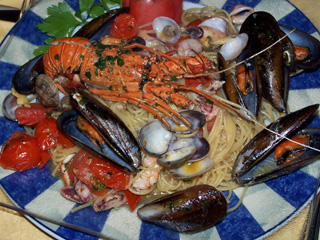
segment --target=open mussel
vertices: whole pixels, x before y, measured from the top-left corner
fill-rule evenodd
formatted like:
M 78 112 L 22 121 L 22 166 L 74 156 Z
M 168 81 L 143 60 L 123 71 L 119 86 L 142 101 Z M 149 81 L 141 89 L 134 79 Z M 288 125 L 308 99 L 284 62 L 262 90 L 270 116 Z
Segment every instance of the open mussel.
M 103 37 L 109 36 L 110 31 L 115 18 L 120 14 L 129 13 L 129 8 L 122 8 L 118 9 L 112 10 L 94 19 L 85 25 L 80 28 L 74 35 L 75 36 L 87 38 L 92 42 L 100 42 Z
M 296 63 L 296 71 L 304 70 L 305 71 L 310 71 L 315 69 L 319 67 L 320 65 L 320 41 L 308 34 L 298 29 L 295 29 L 291 27 L 283 25 L 280 25 L 280 29 L 286 34 L 288 34 L 288 38 L 289 38 L 294 46 L 298 47 L 302 47 L 307 49 L 307 53 L 305 57 L 304 58 L 300 60 L 298 59 Z
M 78 90 L 81 92 L 73 93 L 71 96 L 71 101 L 79 113 L 73 110 L 64 113 L 60 115 L 57 122 L 59 129 L 69 136 L 80 146 L 91 150 L 91 152 L 98 154 L 114 163 L 129 172 L 136 172 L 141 162 L 141 153 L 139 145 L 131 132 L 119 118 L 106 106 L 93 97 L 86 90 Z M 94 144 L 77 126 L 77 119 L 80 114 L 99 132 L 105 143 Z
M 304 108 L 287 115 L 276 120 L 255 136 L 242 150 L 235 161 L 232 172 L 233 179 L 239 184 L 244 185 L 250 185 L 258 183 L 290 173 L 310 163 L 320 155 L 318 150 L 320 146 L 320 129 L 306 129 L 296 133 L 296 132 L 312 115 L 318 108 L 320 104 L 316 104 Z M 283 139 L 292 137 L 292 134 L 296 134 L 293 143 L 290 141 L 283 146 L 278 147 L 281 142 L 286 141 Z M 297 136 L 302 139 L 303 147 L 298 143 Z M 274 151 L 277 146 L 276 153 L 276 157 L 274 157 Z M 291 145 L 291 147 L 285 147 Z
M 143 220 L 160 226 L 172 230 L 181 232 L 192 233 L 198 232 L 211 227 L 223 220 L 226 215 L 227 209 L 227 203 L 225 197 L 217 190 L 213 187 L 208 185 L 198 185 L 158 199 L 139 208 L 137 212 L 139 217 Z

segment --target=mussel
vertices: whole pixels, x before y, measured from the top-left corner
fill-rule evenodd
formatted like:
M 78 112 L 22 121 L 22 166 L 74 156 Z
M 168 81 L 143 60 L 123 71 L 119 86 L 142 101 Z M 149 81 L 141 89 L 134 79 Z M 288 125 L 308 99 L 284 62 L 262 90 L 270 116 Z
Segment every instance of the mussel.
M 192 124 L 192 128 L 187 128 L 184 124 L 178 125 L 168 118 L 167 120 L 171 127 L 171 130 L 166 129 L 159 120 L 154 120 L 145 124 L 139 131 L 139 138 L 140 144 L 145 151 L 149 154 L 157 156 L 157 162 L 165 167 L 170 168 L 170 172 L 174 177 L 184 179 L 193 177 L 201 174 L 213 166 L 213 161 L 206 158 L 210 148 L 208 141 L 204 138 L 200 136 L 197 136 L 199 129 L 205 125 L 205 115 L 198 111 L 188 110 L 178 112 Z M 191 168 L 189 167 L 194 164 L 198 168 Z M 187 169 L 191 169 L 188 172 Z
M 132 173 L 136 172 L 141 162 L 141 151 L 138 143 L 131 132 L 121 120 L 105 105 L 100 102 L 92 96 L 85 90 L 79 90 L 79 92 L 73 93 L 71 96 L 71 101 L 80 114 L 86 118 L 101 135 L 105 142 L 105 144 L 99 144 L 96 146 L 77 126 L 76 122 L 79 115 L 75 110 L 65 112 L 59 116 L 57 122 L 59 129 L 73 139 L 81 147 L 85 148 L 96 154 L 98 154 L 103 157 L 119 166 L 125 170 Z
M 255 78 L 257 89 L 257 94 L 261 95 L 269 102 L 280 112 L 286 112 L 286 107 L 284 99 L 284 74 L 283 47 L 281 43 L 275 45 L 271 47 L 270 46 L 280 39 L 282 35 L 279 25 L 272 15 L 266 12 L 255 12 L 248 17 L 242 25 L 240 33 L 245 33 L 249 36 L 247 47 L 253 54 L 259 53 L 255 58 L 254 62 L 255 66 Z M 259 101 L 256 106 L 259 110 L 260 103 Z M 260 111 L 256 110 L 257 114 Z
M 225 198 L 222 193 L 217 190 L 213 187 L 208 185 L 198 185 L 158 199 L 139 208 L 137 212 L 139 217 L 143 220 L 160 226 L 172 230 L 181 232 L 192 233 L 198 232 L 211 227 L 223 220 L 226 215 L 227 209 L 227 203 Z
M 320 104 L 315 104 L 296 111 L 278 119 L 272 123 L 265 129 L 258 133 L 242 150 L 235 161 L 232 172 L 233 179 L 239 184 L 244 185 L 251 185 L 275 178 L 292 172 L 310 163 L 320 156 L 319 151 L 313 149 L 319 149 L 320 145 L 320 129 L 309 129 L 301 130 L 298 134 L 296 132 L 312 115 L 318 108 Z M 292 137 L 292 134 L 301 135 L 305 136 L 309 134 L 310 141 L 305 141 L 304 145 L 308 145 L 300 148 L 300 144 L 296 144 L 299 151 L 299 153 L 295 152 L 295 147 L 293 152 L 290 152 L 282 157 L 286 158 L 279 161 L 278 156 L 274 161 L 274 150 L 281 142 L 285 141 L 284 137 L 288 138 Z
M 291 41 L 294 46 L 305 47 L 309 50 L 307 57 L 300 61 L 297 61 L 296 64 L 297 68 L 296 71 L 302 70 L 306 71 L 310 71 L 315 69 L 319 67 L 320 65 L 320 41 L 308 34 L 298 29 L 295 29 L 291 27 L 283 25 L 280 25 L 280 29 L 286 34 L 288 34 L 288 37 Z
M 304 32 L 294 28 L 278 24 L 274 18 L 269 13 L 263 12 L 254 12 L 243 22 L 240 32 L 248 34 L 249 40 L 246 48 L 237 59 L 237 63 L 245 61 L 245 63 L 237 66 L 236 75 L 241 78 L 241 74 L 246 74 L 246 80 L 241 83 L 237 82 L 243 95 L 239 97 L 232 96 L 231 100 L 243 106 L 243 102 L 251 112 L 258 117 L 261 111 L 261 103 L 263 98 L 268 102 L 272 104 L 274 108 L 281 112 L 287 112 L 287 100 L 289 89 L 290 76 L 293 76 L 303 71 L 308 71 L 316 69 L 320 66 L 320 42 L 315 38 Z M 295 50 L 298 46 L 301 48 L 305 48 L 308 53 L 304 59 L 299 61 Z M 258 54 L 252 59 L 248 59 L 255 54 Z M 231 93 L 235 93 L 238 94 L 238 90 Z

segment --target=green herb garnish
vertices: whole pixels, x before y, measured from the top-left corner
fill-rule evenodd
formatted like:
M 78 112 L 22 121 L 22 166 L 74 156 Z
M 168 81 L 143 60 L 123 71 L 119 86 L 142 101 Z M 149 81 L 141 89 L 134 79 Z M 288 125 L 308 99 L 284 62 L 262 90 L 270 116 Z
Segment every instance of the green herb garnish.
M 79 10 L 73 14 L 70 9 L 70 8 L 66 2 L 61 2 L 56 5 L 49 6 L 47 10 L 49 17 L 45 18 L 44 22 L 37 25 L 40 31 L 46 33 L 49 37 L 49 39 L 45 40 L 46 45 L 40 45 L 33 53 L 37 56 L 43 54 L 47 52 L 50 44 L 53 40 L 65 37 L 71 37 L 74 30 L 77 26 L 87 23 L 87 18 L 95 18 L 101 15 L 110 10 L 110 5 L 118 4 L 122 7 L 122 0 L 101 0 L 101 3 L 94 3 L 94 0 L 79 0 Z

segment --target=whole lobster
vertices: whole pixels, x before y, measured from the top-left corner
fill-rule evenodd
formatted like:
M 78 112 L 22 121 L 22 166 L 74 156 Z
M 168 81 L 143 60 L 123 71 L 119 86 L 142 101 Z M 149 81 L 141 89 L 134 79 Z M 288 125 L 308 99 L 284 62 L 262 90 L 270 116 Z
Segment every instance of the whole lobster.
M 60 75 L 70 76 L 70 74 L 79 73 L 80 79 L 91 92 L 98 95 L 107 100 L 117 101 L 130 103 L 145 109 L 151 113 L 165 124 L 169 128 L 169 124 L 163 116 L 158 113 L 160 112 L 169 117 L 175 122 L 182 121 L 187 127 L 191 124 L 182 116 L 168 105 L 168 101 L 184 108 L 193 108 L 195 103 L 177 91 L 192 91 L 204 97 L 210 101 L 231 108 L 230 106 L 219 101 L 210 95 L 194 87 L 183 85 L 181 83 L 184 78 L 206 77 L 212 75 L 215 70 L 214 63 L 201 54 L 194 57 L 171 56 L 167 54 L 150 49 L 143 45 L 136 43 L 126 45 L 122 44 L 118 45 L 90 44 L 89 40 L 81 37 L 69 37 L 56 40 L 52 43 L 48 51 L 43 57 L 45 73 L 50 77 L 54 78 Z M 134 51 L 137 47 L 145 50 L 143 51 Z M 66 87 L 62 86 L 59 87 L 65 92 Z M 232 108 L 235 112 L 241 113 Z M 62 84 L 57 82 L 58 85 Z

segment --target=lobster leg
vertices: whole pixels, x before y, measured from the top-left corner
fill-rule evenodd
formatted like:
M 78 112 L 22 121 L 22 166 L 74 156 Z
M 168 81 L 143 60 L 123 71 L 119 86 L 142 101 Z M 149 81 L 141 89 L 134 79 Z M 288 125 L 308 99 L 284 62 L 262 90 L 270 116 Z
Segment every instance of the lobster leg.
M 152 106 L 164 114 L 172 119 L 175 123 L 179 124 L 178 120 L 173 116 L 175 116 L 185 124 L 189 127 L 191 125 L 189 121 L 182 116 L 177 112 L 165 104 L 162 100 L 157 98 L 151 94 L 141 93 L 122 93 L 113 91 L 97 89 L 88 89 L 93 93 L 98 95 L 107 100 L 116 101 L 127 102 L 144 109 L 148 111 L 165 124 L 168 129 L 171 128 L 166 119 L 159 115 L 157 111 L 156 111 L 148 105 Z
M 193 87 L 180 85 L 176 85 L 175 88 L 177 90 L 185 90 L 194 92 L 200 95 L 213 102 L 214 103 L 218 104 L 231 110 L 235 112 L 239 115 L 248 120 L 248 121 L 252 121 L 252 119 L 250 118 L 245 114 L 229 105 L 225 103 L 224 103 L 208 94 L 198 89 Z

